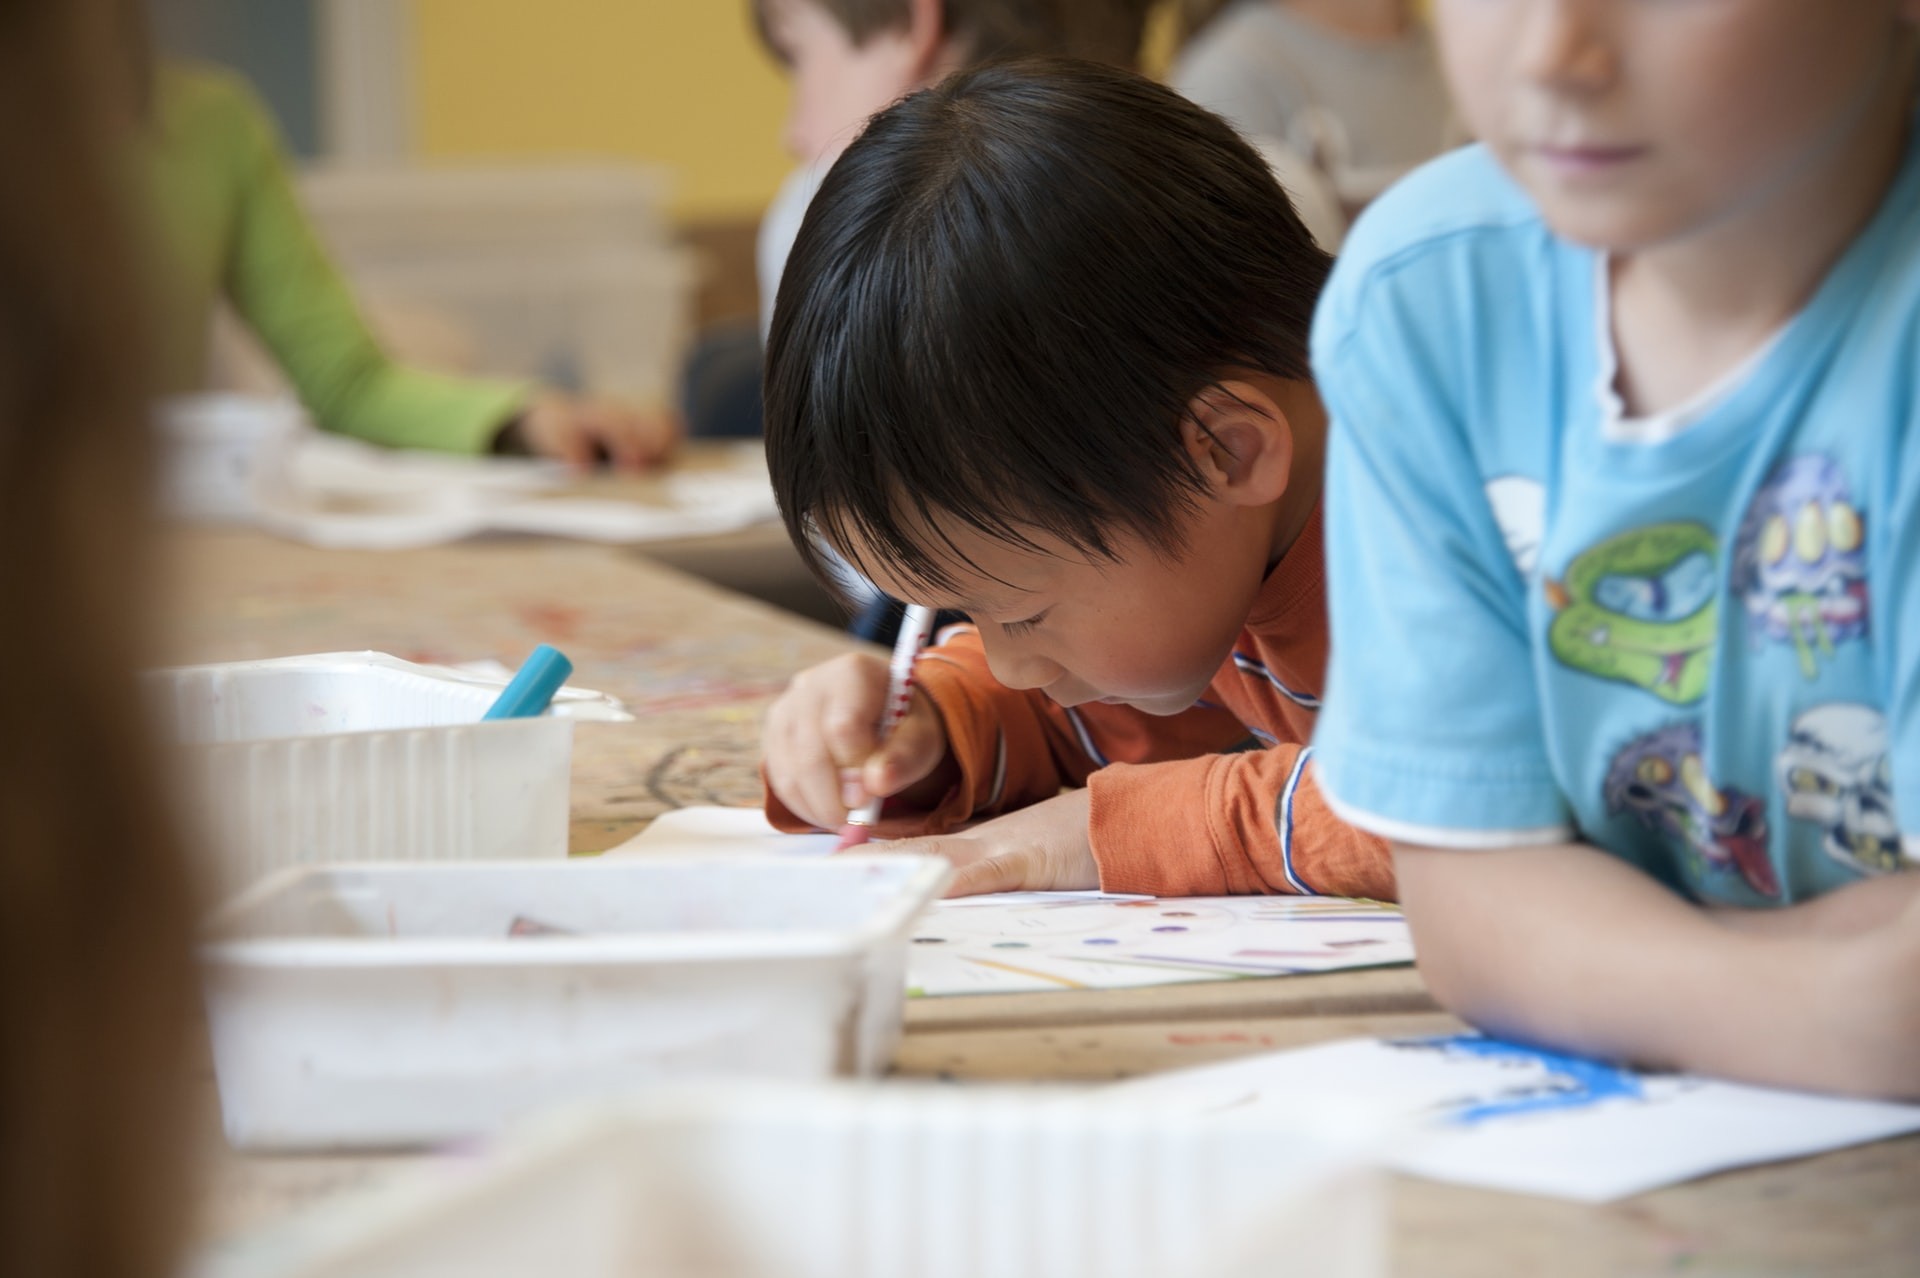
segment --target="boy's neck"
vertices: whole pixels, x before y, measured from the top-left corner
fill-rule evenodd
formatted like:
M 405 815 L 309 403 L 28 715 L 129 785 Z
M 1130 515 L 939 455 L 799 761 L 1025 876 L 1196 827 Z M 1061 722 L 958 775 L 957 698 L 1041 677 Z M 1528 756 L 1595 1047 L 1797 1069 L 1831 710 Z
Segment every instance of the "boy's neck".
M 1906 150 L 1912 96 L 1891 83 L 1885 91 L 1899 100 L 1876 104 L 1846 140 L 1772 196 L 1683 239 L 1614 258 L 1611 280 L 1614 342 L 1620 367 L 1618 391 L 1634 414 L 1659 412 L 1683 403 L 1738 365 L 1797 313 L 1876 213 L 1898 173 Z
M 1407 0 L 1278 0 L 1279 5 L 1310 24 L 1358 41 L 1390 41 L 1404 35 L 1411 23 L 1411 11 Z

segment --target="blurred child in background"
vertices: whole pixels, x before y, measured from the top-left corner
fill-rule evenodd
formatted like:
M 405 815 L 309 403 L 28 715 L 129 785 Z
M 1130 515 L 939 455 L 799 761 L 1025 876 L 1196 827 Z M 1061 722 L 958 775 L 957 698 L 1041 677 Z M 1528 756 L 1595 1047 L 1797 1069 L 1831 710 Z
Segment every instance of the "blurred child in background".
M 1172 85 L 1194 101 L 1225 116 L 1248 136 L 1285 145 L 1325 174 L 1349 219 L 1396 178 L 1460 140 L 1431 32 L 1410 0 L 1180 0 L 1180 17 L 1187 39 L 1169 75 Z
M 158 389 L 162 395 L 188 393 L 203 387 L 214 303 L 225 298 L 265 344 L 320 428 L 391 446 L 467 453 L 522 452 L 555 457 L 583 467 L 603 458 L 629 470 L 656 464 L 675 447 L 680 429 L 672 415 L 600 398 L 578 397 L 524 383 L 443 375 L 405 366 L 391 358 L 372 335 L 349 289 L 302 211 L 271 118 L 249 88 L 230 73 L 154 60 L 141 0 L 114 0 L 122 53 L 133 72 L 122 109 L 136 131 L 139 197 L 150 227 L 158 293 Z

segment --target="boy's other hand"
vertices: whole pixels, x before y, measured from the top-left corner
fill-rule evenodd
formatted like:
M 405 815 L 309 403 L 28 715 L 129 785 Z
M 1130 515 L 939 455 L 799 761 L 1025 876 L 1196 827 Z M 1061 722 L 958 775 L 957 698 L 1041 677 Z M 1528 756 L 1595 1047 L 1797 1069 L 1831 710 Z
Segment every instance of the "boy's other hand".
M 1091 849 L 1089 835 L 1090 795 L 1081 788 L 950 835 L 894 841 L 885 845 L 885 851 L 939 855 L 956 865 L 957 874 L 946 895 L 953 897 L 998 892 L 1094 889 L 1099 886 L 1099 871 Z
M 795 815 L 821 829 L 839 829 L 850 813 L 875 797 L 897 797 L 912 805 L 931 808 L 955 781 L 944 724 L 930 700 L 916 689 L 907 712 L 883 746 L 877 738 L 890 680 L 887 660 L 859 652 L 835 659 L 801 672 L 769 710 L 762 738 L 768 788 Z
M 531 454 L 553 458 L 583 470 L 606 460 L 619 470 L 635 472 L 660 464 L 674 451 L 683 430 L 676 415 L 662 410 L 646 410 L 611 398 L 578 397 L 550 390 L 536 397 L 516 423 L 520 444 Z

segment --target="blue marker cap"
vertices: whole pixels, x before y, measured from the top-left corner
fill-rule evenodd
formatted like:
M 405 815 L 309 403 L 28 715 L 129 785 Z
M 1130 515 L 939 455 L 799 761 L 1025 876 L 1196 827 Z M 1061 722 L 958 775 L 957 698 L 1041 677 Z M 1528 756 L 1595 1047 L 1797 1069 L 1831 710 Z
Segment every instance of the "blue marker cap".
M 574 668 L 567 657 L 549 645 L 542 644 L 536 648 L 483 717 L 483 721 L 538 716 L 544 712 L 555 694 L 566 682 Z

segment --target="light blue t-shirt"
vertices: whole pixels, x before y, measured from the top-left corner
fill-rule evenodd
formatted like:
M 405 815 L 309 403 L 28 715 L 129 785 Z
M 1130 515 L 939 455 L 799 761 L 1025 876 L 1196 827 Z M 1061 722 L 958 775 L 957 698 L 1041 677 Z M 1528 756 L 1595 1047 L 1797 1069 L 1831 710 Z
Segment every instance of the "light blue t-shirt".
M 1485 149 L 1471 148 L 1427 165 L 1373 206 L 1349 240 L 1314 322 L 1313 364 L 1334 421 L 1325 498 L 1333 652 L 1316 742 L 1321 786 L 1349 821 L 1394 839 L 1443 846 L 1489 848 L 1583 837 L 1705 901 L 1752 906 L 1789 904 L 1920 858 L 1920 126 L 1894 188 L 1804 309 L 1748 364 L 1673 420 L 1624 421 L 1617 415 L 1603 262 L 1596 252 L 1558 240 Z

